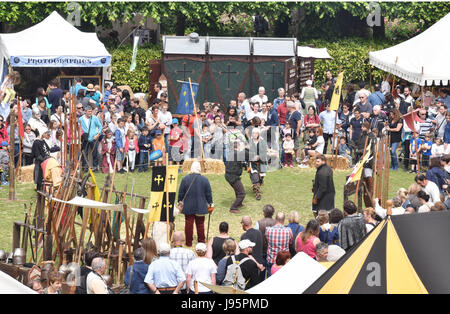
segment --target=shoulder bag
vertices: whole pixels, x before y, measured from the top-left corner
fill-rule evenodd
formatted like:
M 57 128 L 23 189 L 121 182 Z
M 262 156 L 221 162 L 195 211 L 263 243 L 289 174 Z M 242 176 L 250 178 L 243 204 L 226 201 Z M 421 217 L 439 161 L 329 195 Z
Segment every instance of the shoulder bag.
M 133 266 L 131 266 L 130 275 L 130 280 L 128 286 L 126 286 L 118 292 L 120 293 L 118 294 L 131 294 L 130 290 L 132 281 L 133 270 Z

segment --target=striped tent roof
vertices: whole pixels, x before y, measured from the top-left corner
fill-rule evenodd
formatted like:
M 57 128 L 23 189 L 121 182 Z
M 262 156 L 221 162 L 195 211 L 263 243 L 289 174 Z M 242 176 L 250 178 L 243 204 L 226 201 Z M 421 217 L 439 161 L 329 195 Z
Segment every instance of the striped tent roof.
M 308 288 L 304 293 L 313 294 L 354 294 L 397 294 L 450 293 L 450 272 L 448 265 L 450 258 L 450 247 L 448 243 L 450 236 L 450 211 L 442 211 L 418 214 L 389 216 L 368 234 L 359 244 L 354 247 Z

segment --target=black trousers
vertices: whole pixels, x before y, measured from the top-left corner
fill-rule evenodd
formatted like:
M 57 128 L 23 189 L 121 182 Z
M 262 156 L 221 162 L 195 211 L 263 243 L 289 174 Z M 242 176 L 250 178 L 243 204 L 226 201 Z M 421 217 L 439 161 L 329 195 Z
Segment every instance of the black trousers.
M 323 137 L 325 142 L 323 154 L 327 154 L 328 142 L 329 140 L 332 146 L 332 141 L 333 135 L 331 134 L 323 133 Z
M 240 179 L 232 183 L 229 181 L 227 181 L 231 186 L 233 189 L 235 193 L 236 198 L 232 205 L 230 206 L 230 210 L 235 210 L 242 206 L 243 200 L 245 199 L 246 193 L 245 189 L 241 181 L 241 179 Z

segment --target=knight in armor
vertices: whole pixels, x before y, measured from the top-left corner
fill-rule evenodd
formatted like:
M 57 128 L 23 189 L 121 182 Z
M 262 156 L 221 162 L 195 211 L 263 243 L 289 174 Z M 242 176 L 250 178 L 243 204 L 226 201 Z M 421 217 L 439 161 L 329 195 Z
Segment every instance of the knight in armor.
M 261 200 L 261 186 L 263 185 L 265 176 L 267 171 L 268 155 L 268 149 L 267 142 L 261 138 L 260 133 L 261 132 L 259 128 L 256 127 L 252 129 L 250 142 L 249 145 L 249 166 L 248 171 L 250 175 L 250 179 L 252 184 L 253 191 L 255 194 L 257 200 Z

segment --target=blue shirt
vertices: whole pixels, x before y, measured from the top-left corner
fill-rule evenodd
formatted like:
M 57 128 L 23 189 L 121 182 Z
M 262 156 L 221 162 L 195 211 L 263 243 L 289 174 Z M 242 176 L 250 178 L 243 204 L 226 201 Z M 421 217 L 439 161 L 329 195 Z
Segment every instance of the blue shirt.
M 186 280 L 186 277 L 179 263 L 173 260 L 171 260 L 169 256 L 162 256 L 150 264 L 146 275 L 144 281 L 146 283 L 154 285 L 158 288 L 169 288 L 179 286 L 177 285 Z
M 285 100 L 284 96 L 283 98 L 278 98 L 274 99 L 273 104 L 273 109 L 275 109 L 276 110 L 280 104 L 284 102 Z
M 96 116 L 92 115 L 90 119 L 84 119 L 86 118 L 85 114 L 78 119 L 78 123 L 80 124 L 83 131 L 83 133 L 85 133 L 89 132 L 88 142 L 89 141 L 93 141 L 94 136 L 98 135 L 96 134 L 101 134 L 102 129 L 102 125 L 100 121 Z
M 84 86 L 80 84 L 76 84 L 75 86 L 72 86 L 71 90 L 71 94 L 74 94 L 73 90 L 74 91 L 75 89 L 75 93 L 76 97 L 78 95 L 78 91 L 81 89 L 87 90 L 85 89 L 88 89 Z
M 422 143 L 422 140 L 420 138 L 414 139 L 416 138 L 411 138 L 410 142 L 411 146 L 411 153 L 416 153 L 416 148 L 419 148 Z M 416 142 L 417 140 L 417 144 Z
M 325 110 L 319 114 L 319 118 L 321 122 L 323 125 L 323 133 L 329 134 L 333 134 L 335 125 L 335 119 L 336 115 L 335 111 L 332 110 L 328 111 Z
M 444 135 L 444 143 L 448 144 L 449 142 L 450 144 L 450 123 L 447 123 L 445 128 Z
M 267 117 L 266 126 L 279 126 L 279 119 L 277 111 L 275 107 L 273 109 L 269 111 Z
M 431 151 L 432 141 L 427 141 L 423 140 L 422 143 L 422 145 L 425 144 L 429 145 L 430 149 L 427 150 L 425 149 L 422 150 L 424 156 L 431 156 Z
M 24 125 L 24 127 L 31 118 L 32 116 L 32 110 L 29 108 L 27 108 L 21 107 L 23 123 Z
M 385 98 L 383 93 L 379 91 L 376 92 L 369 95 L 368 100 L 372 106 L 373 107 L 376 105 L 381 105 L 385 102 Z
M 151 292 L 149 287 L 145 284 L 144 279 L 147 273 L 149 265 L 141 261 L 136 261 L 133 265 L 127 268 L 125 275 L 124 281 L 125 285 L 129 286 L 131 294 L 150 294 Z M 131 268 L 133 268 L 133 272 L 131 278 L 131 286 L 129 281 L 130 279 Z

